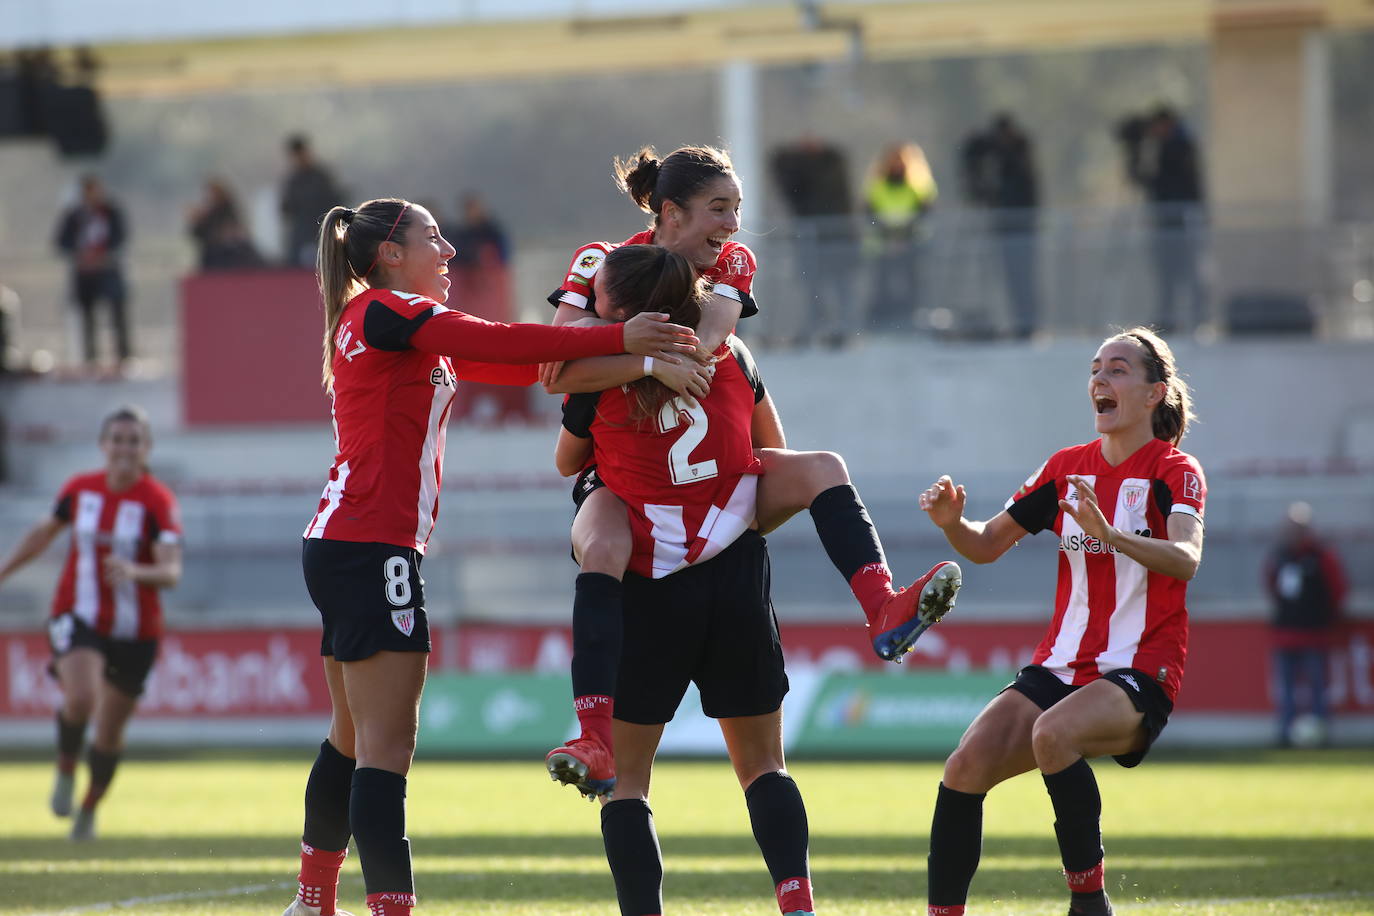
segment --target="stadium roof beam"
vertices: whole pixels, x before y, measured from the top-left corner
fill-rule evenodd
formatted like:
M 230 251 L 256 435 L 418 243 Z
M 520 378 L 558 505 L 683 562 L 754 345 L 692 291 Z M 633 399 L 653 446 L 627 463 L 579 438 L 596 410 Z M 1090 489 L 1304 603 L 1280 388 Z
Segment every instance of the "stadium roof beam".
M 713 66 L 743 59 L 759 65 L 844 60 L 860 51 L 868 58 L 971 54 L 1206 40 L 1219 20 L 1311 18 L 1329 27 L 1374 27 L 1374 4 L 1365 0 L 1153 0 L 1149 4 L 1098 0 L 927 0 L 923 2 L 779 3 L 646 16 L 433 24 L 422 28 L 393 28 L 308 34 L 97 45 L 103 92 L 116 95 L 174 95 L 240 89 L 426 82 Z M 366 63 L 378 60 L 423 61 L 423 66 L 377 68 Z

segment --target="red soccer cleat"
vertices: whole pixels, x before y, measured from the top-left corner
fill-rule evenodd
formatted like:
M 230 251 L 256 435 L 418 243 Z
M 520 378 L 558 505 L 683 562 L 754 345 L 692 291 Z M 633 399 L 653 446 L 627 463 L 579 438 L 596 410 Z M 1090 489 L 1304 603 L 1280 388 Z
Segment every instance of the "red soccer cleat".
M 901 590 L 886 600 L 872 629 L 876 634 L 872 640 L 875 652 L 885 660 L 900 662 L 903 655 L 909 651 L 920 635 L 941 619 L 954 605 L 957 593 L 962 583 L 961 570 L 957 563 L 947 561 L 938 564 L 909 587 Z
M 593 800 L 598 796 L 612 797 L 616 780 L 613 753 L 596 736 L 585 736 L 568 741 L 565 745 L 553 749 L 546 757 L 546 766 L 552 780 L 575 786 L 588 800 Z

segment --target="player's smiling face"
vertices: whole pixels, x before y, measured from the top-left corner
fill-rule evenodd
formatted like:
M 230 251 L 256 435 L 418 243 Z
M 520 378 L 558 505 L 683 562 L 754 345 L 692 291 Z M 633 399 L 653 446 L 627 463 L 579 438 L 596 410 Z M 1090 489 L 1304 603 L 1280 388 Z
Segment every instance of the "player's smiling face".
M 151 442 L 142 423 L 134 420 L 121 420 L 110 421 L 101 436 L 99 444 L 105 456 L 107 473 L 122 478 L 134 477 L 141 473 L 146 463 L 151 446 Z
M 447 263 L 457 252 L 442 235 L 436 221 L 426 208 L 411 204 L 409 225 L 403 243 L 396 246 L 400 257 L 394 262 L 387 260 L 386 285 L 393 289 L 424 295 L 438 302 L 446 301 L 450 285 Z
M 741 200 L 741 189 L 736 177 L 724 175 L 707 181 L 682 208 L 671 202 L 665 205 L 662 217 L 655 229 L 655 242 L 685 257 L 701 271 L 711 268 L 717 261 L 724 245 L 740 228 L 739 215 Z
M 1162 399 L 1165 387 L 1164 382 L 1148 382 L 1144 361 L 1145 354 L 1142 345 L 1126 340 L 1111 340 L 1102 345 L 1091 363 L 1089 392 L 1095 415 L 1096 430 L 1101 434 L 1123 433 L 1135 430 L 1142 425 L 1148 431 L 1151 427 L 1153 410 Z

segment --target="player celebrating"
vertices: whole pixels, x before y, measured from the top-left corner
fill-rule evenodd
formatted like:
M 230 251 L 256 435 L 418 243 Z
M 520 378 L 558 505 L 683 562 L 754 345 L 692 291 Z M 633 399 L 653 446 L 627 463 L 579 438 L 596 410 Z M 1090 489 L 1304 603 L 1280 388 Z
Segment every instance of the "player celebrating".
M 372 916 L 408 916 L 415 900 L 404 814 L 406 779 L 416 739 L 418 710 L 430 643 L 419 567 L 437 516 L 447 421 L 458 379 L 528 385 L 537 378 L 537 362 L 625 352 L 666 357 L 676 348 L 690 353 L 697 341 L 691 331 L 651 314 L 617 328 L 564 328 L 487 322 L 443 306 L 450 285 L 446 264 L 455 253 L 427 209 L 399 199 L 377 199 L 355 208 L 335 207 L 323 218 L 318 259 L 319 281 L 325 307 L 324 382 L 332 394 L 337 455 L 315 515 L 304 533 L 303 564 L 307 587 L 323 619 L 322 657 L 333 710 L 330 730 L 307 781 L 299 892 L 286 914 L 335 914 L 337 879 L 351 833 L 356 840 Z
M 66 526 L 73 527 L 70 547 L 52 607 L 48 633 L 54 659 L 51 667 L 63 694 L 57 717 L 57 771 L 50 804 L 58 817 L 72 815 L 75 773 L 89 722 L 94 721 L 94 733 L 87 755 L 90 778 L 87 791 L 74 817 L 70 838 L 80 841 L 95 837 L 95 808 L 109 788 L 123 750 L 125 731 L 155 660 L 163 625 L 158 591 L 176 586 L 181 576 L 181 527 L 176 500 L 170 490 L 148 472 L 147 459 L 153 441 L 147 415 L 137 407 L 125 406 L 103 419 L 98 442 L 106 460 L 104 469 L 74 476 L 61 490 L 53 513 L 29 530 L 0 569 L 0 581 L 43 552 Z
M 757 450 L 764 474 L 758 485 L 758 518 L 761 530 L 770 531 L 803 509 L 809 509 L 823 547 L 863 608 L 877 655 L 898 662 L 924 630 L 949 611 L 962 580 L 958 564 L 941 562 L 906 589 L 894 589 L 881 541 L 840 455 L 829 452 L 795 452 L 780 448 Z M 616 182 L 653 220 L 652 226 L 621 244 L 659 244 L 686 257 L 709 283 L 712 294 L 702 309 L 699 354 L 714 354 L 740 317 L 758 312 L 750 293 L 756 262 L 750 249 L 731 238 L 739 229 L 740 183 L 725 152 L 706 147 L 685 147 L 659 159 L 651 148 L 642 149 L 631 161 L 615 161 Z M 573 608 L 573 694 L 582 735 L 551 752 L 546 761 L 556 775 L 587 771 L 598 786 L 613 786 L 610 726 L 623 575 L 632 547 L 624 506 L 614 493 L 597 491 L 586 497 L 573 525 L 573 552 L 580 565 Z M 606 319 L 624 318 L 624 308 L 598 303 L 598 270 L 615 245 L 598 241 L 578 248 L 562 285 L 548 299 L 558 308 L 554 324 L 587 323 L 589 310 Z M 589 391 L 616 388 L 659 370 L 655 362 L 612 357 L 545 369 L 544 381 L 551 391 Z M 571 758 L 578 761 L 576 768 L 554 765 Z
M 1113 912 L 1105 890 L 1100 820 L 1101 798 L 1088 758 L 1111 754 L 1126 768 L 1138 765 L 1167 722 L 1182 679 L 1187 639 L 1186 587 L 1202 560 L 1205 479 L 1197 459 L 1176 449 L 1192 416 L 1189 392 L 1166 342 L 1145 327 L 1108 337 L 1092 360 L 1088 389 L 1099 439 L 1058 451 L 1010 498 L 1004 511 L 984 523 L 964 519 L 965 491 L 945 475 L 920 496 L 920 505 L 960 554 L 980 564 L 994 561 L 1026 534 L 1051 529 L 1060 537 L 1059 578 L 1054 616 L 1029 666 L 977 716 L 946 763 L 933 817 L 929 858 L 928 913 L 961 916 L 980 856 L 983 800 L 992 786 L 1038 767 L 1056 812 L 1055 830 L 1072 899 L 1069 913 L 1099 916 Z
M 781 702 L 789 687 L 770 597 L 767 550 L 754 522 L 759 463 L 753 452 L 754 443 L 783 447 L 781 425 L 746 347 L 732 335 L 717 351 L 711 392 L 698 399 L 681 398 L 651 379 L 568 399 L 556 455 L 559 472 L 576 475 L 593 452 L 597 465 L 580 476 L 574 498 L 581 503 L 603 487 L 616 493 L 627 507 L 632 546 L 624 588 L 623 649 L 619 644 L 614 735 L 617 799 L 611 802 L 596 782 L 586 784 L 587 794 L 602 794 L 603 837 L 623 916 L 662 913 L 662 863 L 648 800 L 652 763 L 665 723 L 672 718 L 690 681 L 698 685 L 705 714 L 718 719 L 782 913 L 812 914 L 806 812 L 800 793 L 784 767 Z M 658 246 L 628 245 L 609 253 L 595 283 L 604 308 L 664 310 L 682 324 L 695 325 L 708 293 L 686 258 Z M 552 771 L 581 766 L 576 756 L 552 754 Z M 583 783 L 588 774 L 577 771 L 564 780 Z

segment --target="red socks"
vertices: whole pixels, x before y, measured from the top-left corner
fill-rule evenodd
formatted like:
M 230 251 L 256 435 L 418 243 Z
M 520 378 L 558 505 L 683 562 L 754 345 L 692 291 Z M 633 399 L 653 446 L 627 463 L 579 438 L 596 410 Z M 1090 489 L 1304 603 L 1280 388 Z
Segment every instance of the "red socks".
M 811 912 L 814 908 L 811 884 L 808 878 L 802 877 L 785 879 L 776 886 L 776 894 L 780 910 L 784 914 L 798 911 Z
M 965 905 L 956 905 L 944 906 L 928 905 L 928 911 L 927 916 L 964 916 L 965 912 Z
M 605 695 L 587 695 L 574 698 L 574 705 L 583 736 L 597 736 L 607 749 L 612 747 L 611 722 L 613 711 L 613 698 Z
M 1097 864 L 1090 869 L 1079 872 L 1064 871 L 1069 890 L 1075 893 L 1093 893 L 1104 889 L 1104 861 L 1100 860 Z
M 301 842 L 301 866 L 298 878 L 299 887 L 298 896 L 306 905 L 320 908 L 321 916 L 333 916 L 336 910 L 338 875 L 347 853 L 347 849 L 336 851 L 319 850 Z
M 416 899 L 414 893 L 391 892 L 367 894 L 366 900 L 371 916 L 410 916 L 412 910 L 415 905 Z
M 874 624 L 885 602 L 895 591 L 892 586 L 892 574 L 884 563 L 868 563 L 860 568 L 849 581 L 851 590 L 863 609 L 867 621 L 870 626 Z

